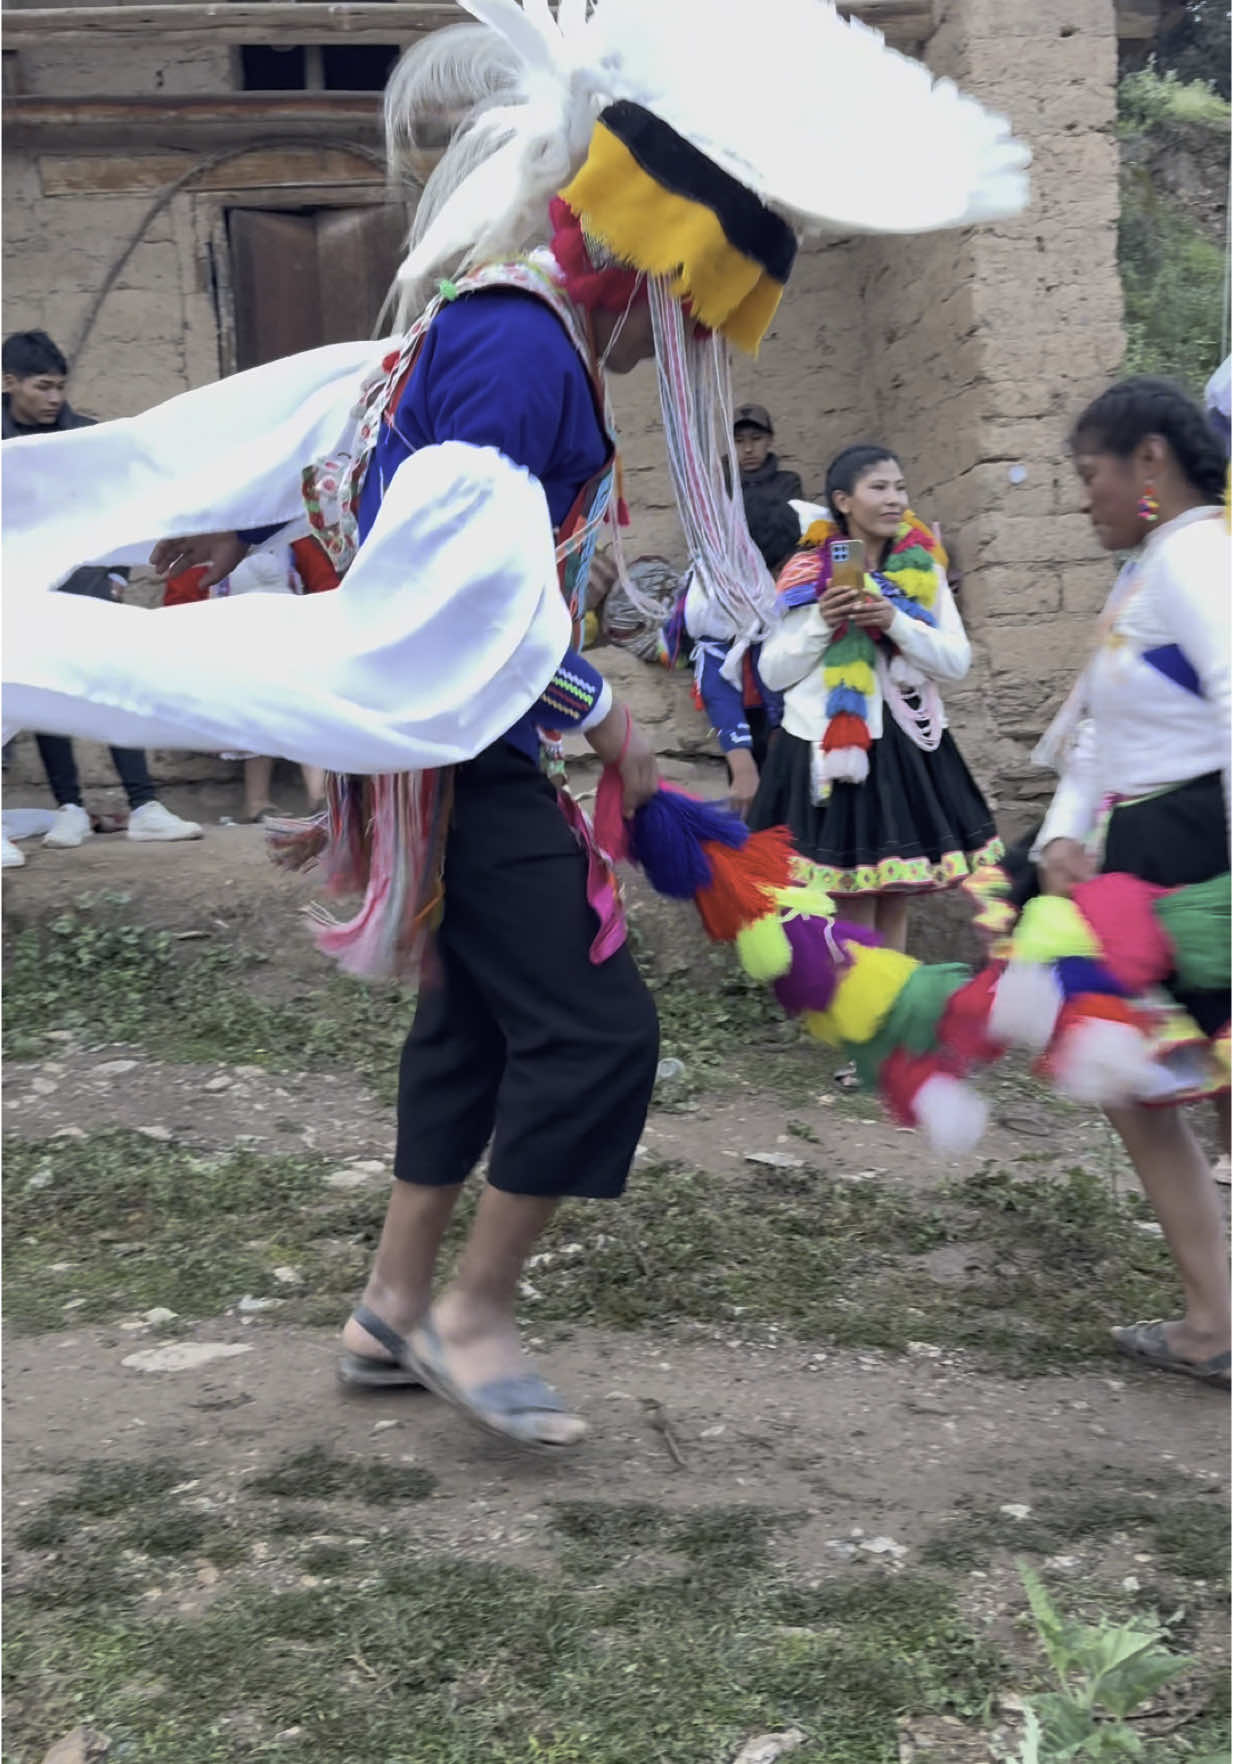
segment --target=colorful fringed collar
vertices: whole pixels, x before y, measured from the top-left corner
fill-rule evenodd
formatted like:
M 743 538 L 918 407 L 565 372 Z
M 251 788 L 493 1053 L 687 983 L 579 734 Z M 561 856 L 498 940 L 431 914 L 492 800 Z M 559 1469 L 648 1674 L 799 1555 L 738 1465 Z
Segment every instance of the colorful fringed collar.
M 823 667 L 828 723 L 821 742 L 819 774 L 824 795 L 835 782 L 861 783 L 868 777 L 868 752 L 872 742 L 869 726 L 869 701 L 875 686 L 874 663 L 878 647 L 873 633 L 853 625 L 843 625 L 835 631 L 824 655 Z M 889 600 L 899 611 L 934 625 L 939 576 L 948 559 L 939 539 L 910 511 L 905 516 L 883 567 L 866 577 L 866 589 Z M 843 535 L 835 523 L 821 519 L 806 529 L 801 549 L 781 573 L 778 602 L 784 609 L 809 603 L 824 592 L 831 578 L 831 541 Z

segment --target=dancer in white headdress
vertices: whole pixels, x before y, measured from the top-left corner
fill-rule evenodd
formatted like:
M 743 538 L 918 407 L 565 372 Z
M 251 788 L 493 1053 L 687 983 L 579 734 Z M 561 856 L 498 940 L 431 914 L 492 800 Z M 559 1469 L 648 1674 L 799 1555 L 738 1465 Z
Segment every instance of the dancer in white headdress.
M 613 502 L 614 446 L 603 376 L 655 356 L 675 490 L 708 627 L 731 637 L 730 666 L 763 634 L 774 587 L 745 527 L 736 472 L 724 470 L 732 429 L 726 346 L 755 350 L 783 294 L 801 231 L 921 231 L 1015 213 L 1026 201 L 1025 152 L 1002 122 L 818 0 L 768 0 L 753 32 L 744 0 L 599 0 L 560 0 L 462 0 L 483 24 L 444 31 L 404 56 L 386 96 L 393 159 L 427 180 L 398 290 L 401 336 L 380 346 L 344 345 L 258 369 L 129 421 L 18 448 L 6 460 L 7 716 L 24 724 L 113 740 L 280 753 L 334 772 L 330 821 L 289 846 L 322 854 L 328 880 L 367 888 L 359 916 L 321 930 L 322 945 L 362 971 L 411 971 L 431 957 L 402 1067 L 394 1190 L 371 1278 L 344 1335 L 343 1377 L 377 1385 L 421 1379 L 483 1424 L 524 1443 L 560 1449 L 586 1430 L 520 1356 L 513 1305 L 524 1260 L 561 1197 L 619 1195 L 645 1116 L 656 1064 L 655 1012 L 628 955 L 614 885 L 574 805 L 545 781 L 537 762 L 541 732 L 577 727 L 622 774 L 628 810 L 657 787 L 651 749 L 570 637 L 585 609 L 587 564 Z M 304 601 L 255 596 L 147 616 L 133 609 L 76 607 L 71 626 L 43 590 L 83 558 L 203 562 L 217 575 L 282 525 L 315 531 L 345 576 L 338 592 Z M 438 1249 L 465 1177 L 491 1139 L 488 1181 L 456 1276 L 431 1304 Z M 911 156 L 865 128 L 871 109 L 893 115 Z

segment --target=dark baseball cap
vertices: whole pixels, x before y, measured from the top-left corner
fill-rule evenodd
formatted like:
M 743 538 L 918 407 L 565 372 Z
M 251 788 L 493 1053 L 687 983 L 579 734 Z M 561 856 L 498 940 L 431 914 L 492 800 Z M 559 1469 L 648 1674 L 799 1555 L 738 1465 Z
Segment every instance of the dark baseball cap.
M 768 434 L 774 434 L 772 421 L 766 407 L 753 403 L 746 403 L 737 408 L 734 418 L 734 429 L 742 427 L 752 427 Z

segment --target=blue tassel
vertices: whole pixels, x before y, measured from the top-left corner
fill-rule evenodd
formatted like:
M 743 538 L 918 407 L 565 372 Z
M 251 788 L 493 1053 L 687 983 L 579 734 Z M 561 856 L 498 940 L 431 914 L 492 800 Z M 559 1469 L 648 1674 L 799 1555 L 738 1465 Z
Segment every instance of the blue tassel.
M 831 689 L 827 698 L 826 709 L 828 717 L 834 717 L 846 713 L 865 718 L 867 713 L 866 695 L 851 686 L 839 685 Z
M 1054 965 L 1064 996 L 1072 997 L 1084 994 L 1126 997 L 1128 992 L 1113 976 L 1103 963 L 1088 957 L 1076 956 L 1059 959 Z
M 704 843 L 718 843 L 739 850 L 750 836 L 743 822 L 720 804 L 706 802 L 672 791 L 661 790 L 636 812 L 629 830 L 630 857 L 644 870 L 655 892 L 683 900 L 692 899 L 699 890 L 710 887 L 714 871 L 703 849 Z

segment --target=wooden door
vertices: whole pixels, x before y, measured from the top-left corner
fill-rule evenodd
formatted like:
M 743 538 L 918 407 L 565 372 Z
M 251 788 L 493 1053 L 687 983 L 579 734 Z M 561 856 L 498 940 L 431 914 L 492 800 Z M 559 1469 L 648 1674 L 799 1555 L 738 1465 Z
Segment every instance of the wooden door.
M 235 320 L 236 369 L 240 370 L 332 342 L 362 339 L 371 335 L 400 258 L 407 219 L 401 206 L 290 212 L 233 209 L 228 218 Z

